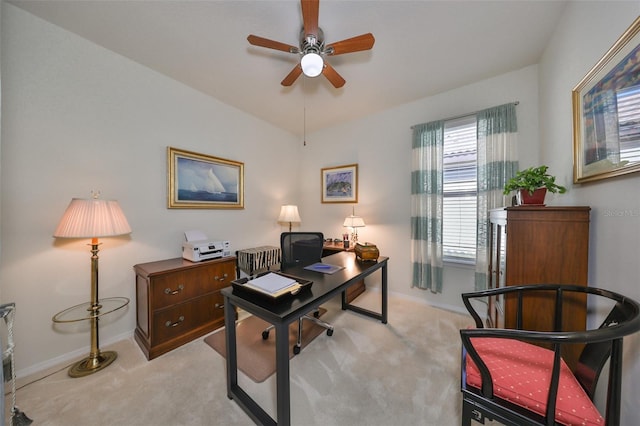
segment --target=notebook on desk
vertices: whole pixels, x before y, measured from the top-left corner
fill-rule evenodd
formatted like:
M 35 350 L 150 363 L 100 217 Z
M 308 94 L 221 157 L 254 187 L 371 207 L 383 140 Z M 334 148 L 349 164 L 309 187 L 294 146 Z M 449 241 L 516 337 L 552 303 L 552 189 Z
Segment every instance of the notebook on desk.
M 304 267 L 304 269 L 312 271 L 319 272 L 327 274 L 332 274 L 344 268 L 343 266 L 339 266 L 318 262 L 311 265 Z

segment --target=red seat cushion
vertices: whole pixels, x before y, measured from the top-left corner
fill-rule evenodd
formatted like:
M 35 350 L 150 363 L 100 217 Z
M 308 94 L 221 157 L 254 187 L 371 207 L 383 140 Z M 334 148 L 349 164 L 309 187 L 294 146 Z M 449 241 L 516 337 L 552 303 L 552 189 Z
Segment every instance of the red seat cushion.
M 493 382 L 493 389 L 496 396 L 544 416 L 546 411 L 546 403 L 548 395 L 554 355 L 553 351 L 514 339 L 490 338 L 471 338 L 472 344 L 489 369 Z M 563 360 L 561 362 L 560 378 L 556 406 L 556 422 L 566 425 L 604 425 L 604 420 L 595 406 Z M 482 383 L 480 373 L 472 359 L 467 355 L 466 381 L 468 385 L 480 389 Z

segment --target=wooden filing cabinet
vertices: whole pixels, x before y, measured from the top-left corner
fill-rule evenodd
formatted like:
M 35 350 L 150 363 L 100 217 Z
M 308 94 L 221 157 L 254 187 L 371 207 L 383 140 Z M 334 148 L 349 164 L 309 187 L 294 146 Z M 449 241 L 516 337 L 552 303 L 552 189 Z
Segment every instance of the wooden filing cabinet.
M 224 325 L 224 304 L 220 289 L 229 286 L 235 277 L 235 257 L 224 258 L 195 263 L 181 258 L 177 258 L 135 265 L 136 283 L 136 320 L 135 339 L 149 360 L 176 348 L 194 339 L 212 331 Z

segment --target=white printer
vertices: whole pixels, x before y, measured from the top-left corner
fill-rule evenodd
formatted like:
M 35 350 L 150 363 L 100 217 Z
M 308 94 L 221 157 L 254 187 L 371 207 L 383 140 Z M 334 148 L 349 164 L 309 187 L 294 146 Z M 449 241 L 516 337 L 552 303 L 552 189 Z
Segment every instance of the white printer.
M 220 241 L 210 240 L 200 231 L 186 231 L 185 236 L 186 241 L 183 242 L 182 251 L 183 258 L 193 262 L 197 262 L 219 258 L 231 256 L 231 245 L 229 241 Z

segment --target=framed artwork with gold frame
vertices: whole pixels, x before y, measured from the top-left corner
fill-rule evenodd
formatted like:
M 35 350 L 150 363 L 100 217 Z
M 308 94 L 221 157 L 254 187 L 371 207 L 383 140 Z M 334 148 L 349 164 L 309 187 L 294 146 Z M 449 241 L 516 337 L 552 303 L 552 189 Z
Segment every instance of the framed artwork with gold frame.
M 638 17 L 609 50 L 572 91 L 573 121 L 574 183 L 579 183 L 598 180 L 640 171 L 640 17 Z
M 244 209 L 244 164 L 239 162 L 170 147 L 167 148 L 168 175 L 168 209 Z
M 351 164 L 342 166 L 326 168 L 321 168 L 321 199 L 322 203 L 358 203 L 358 164 Z

